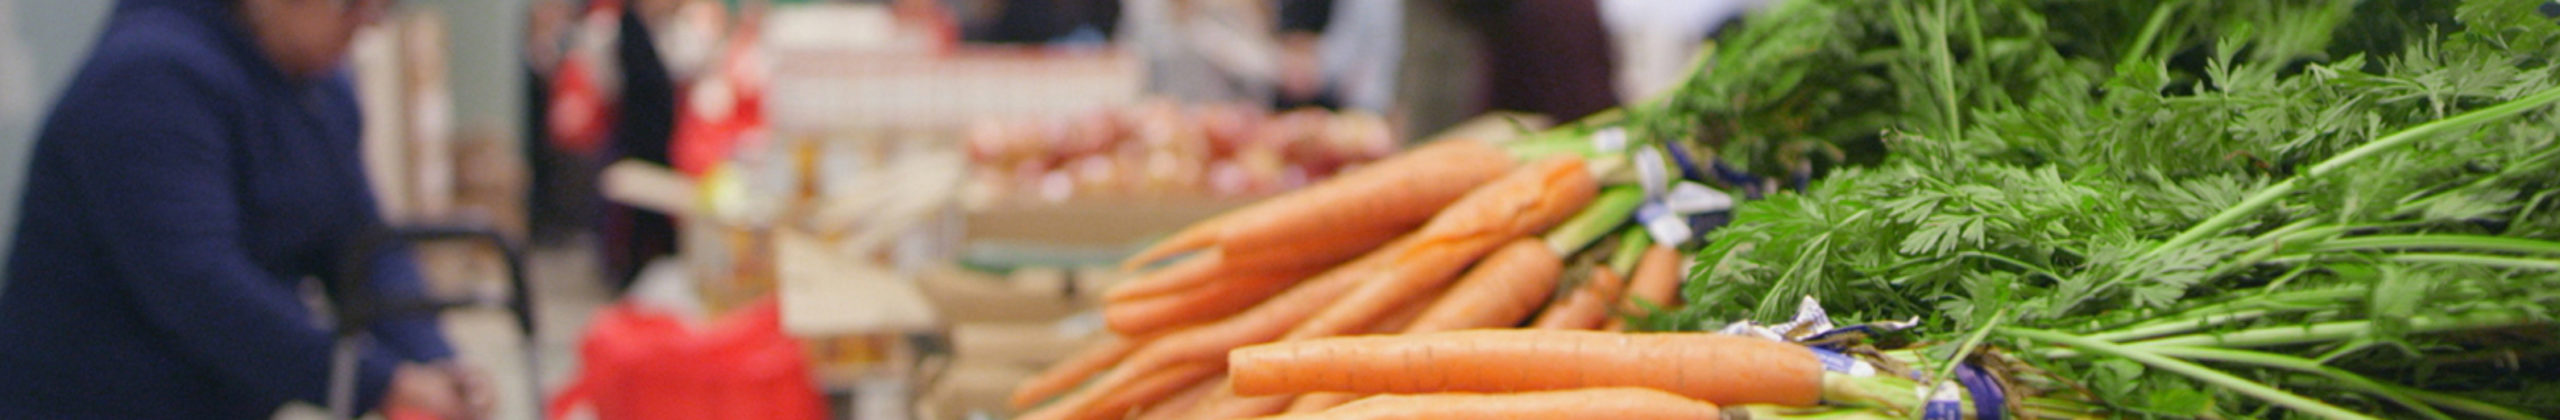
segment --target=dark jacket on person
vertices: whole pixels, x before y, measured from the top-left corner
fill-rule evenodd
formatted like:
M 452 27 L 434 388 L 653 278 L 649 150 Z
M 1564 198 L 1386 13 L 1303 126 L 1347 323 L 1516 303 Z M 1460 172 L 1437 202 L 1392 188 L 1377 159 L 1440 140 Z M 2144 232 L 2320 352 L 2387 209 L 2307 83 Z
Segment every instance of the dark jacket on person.
M 34 149 L 0 303 L 0 418 L 264 419 L 289 400 L 325 405 L 334 338 L 301 292 L 310 280 L 334 281 L 355 237 L 382 225 L 359 160 L 360 114 L 345 74 L 296 81 L 265 58 L 228 0 L 124 0 L 117 4 L 94 48 L 45 121 Z M 445 359 L 451 354 L 432 318 L 412 317 L 371 324 L 356 376 L 358 406 L 368 410 L 379 402 L 397 362 Z M 375 288 L 386 295 L 412 296 L 422 288 L 412 260 L 391 254 L 369 265 Z

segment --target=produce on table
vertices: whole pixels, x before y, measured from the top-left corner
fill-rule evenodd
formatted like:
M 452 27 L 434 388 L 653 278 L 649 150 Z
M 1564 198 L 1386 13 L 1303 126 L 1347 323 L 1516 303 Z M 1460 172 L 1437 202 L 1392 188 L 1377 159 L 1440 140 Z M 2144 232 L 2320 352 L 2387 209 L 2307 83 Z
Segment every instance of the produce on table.
M 1278 113 L 1243 105 L 1176 106 L 1168 102 L 1150 102 L 1124 108 L 1101 110 L 1069 118 L 1044 121 L 980 121 L 963 131 L 965 145 L 979 171 L 976 182 L 999 190 L 1058 200 L 1085 195 L 1257 195 L 1289 190 L 1393 152 L 1396 138 L 1383 118 L 1370 114 L 1300 110 Z
M 1502 169 L 1432 187 L 1431 200 L 1362 176 L 1434 169 L 1390 162 L 1203 222 L 1127 263 L 1162 266 L 1113 294 L 1105 312 L 1256 285 L 1277 288 L 1241 311 L 1179 311 L 1072 358 L 1024 385 L 1015 402 L 1040 405 L 1022 418 L 1193 418 L 1501 415 L 1438 410 L 1517 409 L 1568 417 L 1611 410 L 1570 394 L 1646 408 L 1718 406 L 1717 418 L 1882 418 L 2319 417 L 2534 418 L 2560 415 L 2551 309 L 2560 296 L 2560 126 L 2547 105 L 2559 101 L 2560 24 L 2537 16 L 2535 1 L 1951 1 L 1797 0 L 1776 4 L 1725 35 L 1712 66 L 1668 96 L 1504 144 L 1456 143 L 1473 159 Z M 1696 210 L 1667 211 L 1694 181 L 1755 195 L 1704 239 L 1671 233 L 1707 231 Z M 1231 261 L 1281 245 L 1311 256 L 1299 264 L 1242 264 L 1310 269 L 1274 284 Z M 1794 193 L 1737 172 L 1804 177 Z

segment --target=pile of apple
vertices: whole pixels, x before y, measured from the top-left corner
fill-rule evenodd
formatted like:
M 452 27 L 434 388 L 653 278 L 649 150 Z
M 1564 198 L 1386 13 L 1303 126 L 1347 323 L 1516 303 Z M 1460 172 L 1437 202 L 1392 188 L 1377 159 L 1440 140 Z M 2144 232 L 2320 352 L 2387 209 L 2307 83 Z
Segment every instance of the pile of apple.
M 1099 110 L 1064 119 L 1041 121 L 983 121 L 970 125 L 963 136 L 975 166 L 975 182 L 1006 192 L 1057 202 L 1080 196 L 1256 196 L 1295 188 L 1392 153 L 1398 145 L 1387 121 L 1373 114 L 1309 109 L 1279 112 L 1243 105 L 1180 105 L 1158 101 L 1119 108 Z

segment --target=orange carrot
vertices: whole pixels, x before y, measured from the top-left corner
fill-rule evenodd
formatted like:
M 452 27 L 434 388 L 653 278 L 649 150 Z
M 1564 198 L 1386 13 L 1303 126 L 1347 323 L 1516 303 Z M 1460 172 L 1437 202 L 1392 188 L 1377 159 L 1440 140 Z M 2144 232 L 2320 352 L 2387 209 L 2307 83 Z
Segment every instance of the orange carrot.
M 1191 362 L 1222 362 L 1230 350 L 1247 345 L 1272 341 L 1297 324 L 1348 292 L 1397 251 L 1406 248 L 1408 240 L 1400 240 L 1376 252 L 1305 281 L 1244 312 L 1213 322 L 1166 333 L 1128 354 L 1118 367 L 1103 373 L 1089 385 L 1075 391 L 1067 398 L 1077 398 L 1075 394 L 1098 394 L 1129 386 L 1144 374 Z
M 1617 387 L 1502 394 L 1442 394 L 1381 396 L 1365 399 L 1319 413 L 1272 417 L 1266 419 L 1306 420 L 1465 419 L 1512 418 L 1529 419 L 1605 419 L 1610 420 L 1671 419 L 1690 420 L 1723 418 L 1718 405 L 1647 388 Z
M 1293 241 L 1248 247 L 1244 246 L 1222 246 L 1218 253 L 1228 265 L 1239 268 L 1262 269 L 1290 269 L 1331 266 L 1367 253 L 1412 230 L 1412 226 L 1401 226 L 1395 229 L 1373 230 L 1345 230 L 1319 231 Z
M 1406 333 L 1425 333 L 1460 329 L 1506 327 L 1516 324 L 1538 306 L 1553 289 L 1562 262 L 1542 241 L 1520 238 L 1480 262 L 1442 296 L 1426 300 L 1430 305 L 1410 305 L 1402 312 L 1414 314 L 1390 316 L 1382 325 L 1403 325 L 1398 331 Z M 1308 413 L 1322 411 L 1367 396 L 1355 393 L 1315 392 L 1297 396 L 1284 413 Z M 1400 321 L 1395 318 L 1411 316 L 1410 321 Z M 1412 308 L 1428 308 L 1416 312 Z
M 1106 325 L 1115 332 L 1125 335 L 1145 335 L 1188 324 L 1215 321 L 1245 310 L 1287 289 L 1300 279 L 1315 274 L 1305 268 L 1290 271 L 1255 273 L 1236 276 L 1174 295 L 1152 297 L 1133 301 L 1108 303 L 1103 308 Z
M 1217 374 L 1223 367 L 1212 363 L 1190 363 L 1167 369 L 1146 373 L 1126 387 L 1115 388 L 1102 392 L 1072 394 L 1066 398 L 1015 417 L 1020 420 L 1093 420 L 1126 418 L 1130 411 L 1144 404 L 1160 400 Z
M 1391 334 L 1403 332 L 1408 327 L 1425 311 L 1431 306 L 1424 304 L 1416 304 L 1414 305 L 1405 305 L 1374 323 L 1365 332 L 1372 334 Z M 1417 302 L 1428 303 L 1440 301 L 1440 295 L 1445 295 L 1445 290 L 1417 300 Z
M 1041 373 L 1017 386 L 1009 401 L 1010 407 L 1020 410 L 1073 388 L 1086 379 L 1118 362 L 1139 348 L 1145 341 L 1113 336 L 1100 343 L 1096 343 L 1052 365 Z
M 1399 252 L 1375 278 L 1364 281 L 1359 288 L 1289 332 L 1286 338 L 1297 339 L 1333 336 L 1359 331 L 1400 305 L 1408 304 L 1417 296 L 1444 285 L 1469 264 L 1516 238 L 1532 235 L 1562 221 L 1590 202 L 1598 187 L 1581 159 L 1567 156 L 1543 161 L 1522 168 L 1470 193 L 1453 204 L 1414 234 L 1413 244 Z
M 1114 393 L 1111 398 L 1100 401 L 1085 411 L 1099 416 L 1098 419 L 1122 419 L 1146 405 L 1161 401 L 1214 377 L 1220 376 L 1224 366 L 1213 364 L 1190 364 L 1150 376 L 1147 380 Z
M 1135 278 L 1112 287 L 1104 295 L 1107 302 L 1118 302 L 1171 294 L 1214 281 L 1224 267 L 1222 255 L 1210 254 L 1186 259 L 1143 274 Z
M 1156 242 L 1125 259 L 1120 267 L 1124 270 L 1135 270 L 1144 266 L 1184 253 L 1208 248 L 1216 245 L 1219 234 L 1227 222 L 1252 208 L 1248 207 L 1243 209 L 1233 210 L 1187 226 L 1182 230 Z
M 1151 297 L 1176 294 L 1226 281 L 1229 277 L 1260 272 L 1307 272 L 1322 269 L 1369 252 L 1398 237 L 1405 231 L 1336 232 L 1285 245 L 1251 250 L 1210 253 L 1185 259 L 1113 288 L 1104 295 L 1109 302 L 1126 302 Z
M 1310 233 L 1349 230 L 1407 230 L 1431 218 L 1478 187 L 1505 175 L 1515 163 L 1510 153 L 1489 143 L 1478 141 L 1446 141 L 1429 144 L 1338 177 L 1337 181 L 1299 191 L 1302 198 L 1293 201 L 1273 200 L 1270 211 L 1239 219 L 1224 228 L 1219 240 L 1221 248 L 1253 249 L 1296 241 Z
M 1511 242 L 1480 262 L 1406 328 L 1405 333 L 1424 333 L 1462 329 L 1508 327 L 1515 326 L 1535 311 L 1554 290 L 1556 280 L 1562 268 L 1560 258 L 1542 241 L 1532 238 L 1523 238 Z
M 1681 257 L 1675 249 L 1667 246 L 1656 245 L 1647 249 L 1631 274 L 1627 292 L 1628 300 L 1622 303 L 1619 310 L 1622 316 L 1613 318 L 1604 329 L 1611 331 L 1622 331 L 1626 329 L 1629 318 L 1641 317 L 1651 315 L 1639 301 L 1654 305 L 1661 310 L 1668 311 L 1678 309 L 1680 305 L 1677 294 L 1680 283 L 1680 267 Z
M 1591 330 L 1601 328 L 1608 319 L 1609 305 L 1616 300 L 1624 287 L 1618 275 L 1604 266 L 1594 268 L 1589 276 L 1564 299 L 1556 302 L 1538 316 L 1531 328 L 1538 329 Z
M 1362 394 L 1327 392 L 1317 392 L 1299 395 L 1284 412 L 1291 414 L 1313 413 L 1320 412 L 1369 396 Z
M 1236 394 L 1231 379 L 1202 401 L 1198 407 L 1186 417 L 1194 419 L 1228 419 L 1249 418 L 1282 413 L 1297 396 L 1290 395 L 1246 396 Z
M 1472 330 L 1413 335 L 1341 337 L 1267 344 L 1238 349 L 1230 354 L 1230 377 L 1238 394 L 1265 395 L 1315 392 L 1390 393 L 1505 392 L 1624 386 L 1654 388 L 1721 405 L 1768 404 L 1807 406 L 1821 402 L 1824 369 L 1814 353 L 1805 347 L 1764 339 L 1708 333 L 1635 334 L 1555 330 Z
M 1169 420 L 1184 419 L 1200 402 L 1226 382 L 1223 373 L 1194 384 L 1190 387 L 1161 401 L 1143 408 L 1136 420 Z
M 1123 261 L 1124 267 L 1137 267 L 1181 253 L 1214 247 L 1247 250 L 1265 248 L 1343 232 L 1404 231 L 1426 219 L 1485 182 L 1501 176 L 1516 163 L 1507 151 L 1484 141 L 1459 140 L 1435 142 L 1371 164 L 1320 183 L 1232 211 L 1187 228 Z

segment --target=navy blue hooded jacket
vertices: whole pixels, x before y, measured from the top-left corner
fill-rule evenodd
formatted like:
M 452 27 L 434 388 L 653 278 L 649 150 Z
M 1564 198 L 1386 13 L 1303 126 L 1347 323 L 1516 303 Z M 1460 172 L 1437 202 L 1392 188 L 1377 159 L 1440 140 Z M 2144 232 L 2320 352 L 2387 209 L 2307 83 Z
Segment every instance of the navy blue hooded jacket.
M 0 418 L 267 418 L 288 400 L 324 404 L 333 339 L 298 291 L 307 280 L 333 277 L 351 237 L 381 223 L 358 160 L 360 115 L 344 74 L 297 81 L 266 60 L 227 0 L 123 0 L 114 9 L 98 42 L 45 121 L 32 156 L 15 241 L 7 262 L 8 288 L 0 293 Z M 432 318 L 412 318 L 373 324 L 359 372 L 358 404 L 367 411 L 379 401 L 397 362 L 445 359 L 451 355 Z M 371 271 L 381 293 L 411 295 L 421 289 L 413 262 L 403 255 L 380 260 Z

